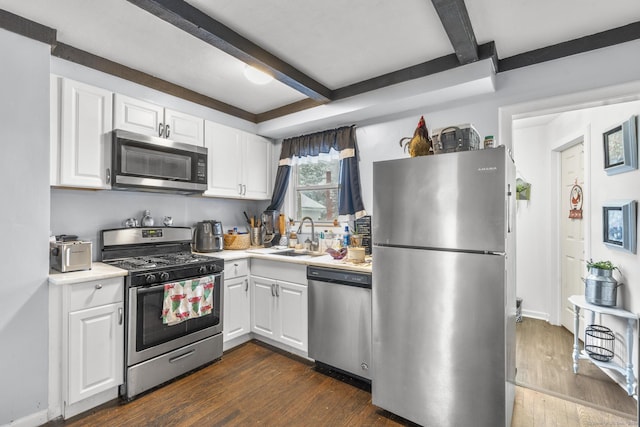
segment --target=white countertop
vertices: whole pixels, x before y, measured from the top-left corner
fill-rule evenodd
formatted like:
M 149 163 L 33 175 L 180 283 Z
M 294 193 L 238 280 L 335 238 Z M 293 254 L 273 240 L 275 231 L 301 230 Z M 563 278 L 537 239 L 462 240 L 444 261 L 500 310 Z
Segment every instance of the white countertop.
M 202 255 L 220 258 L 226 261 L 238 259 L 249 258 L 261 259 L 315 266 L 332 268 L 362 272 L 371 273 L 372 269 L 372 262 L 356 263 L 350 262 L 345 259 L 341 260 L 334 260 L 330 255 L 326 254 L 318 256 L 307 255 L 299 256 L 287 256 L 277 255 L 274 253 L 283 251 L 283 249 L 267 248 L 251 248 L 244 250 L 224 250 L 219 252 L 205 253 L 198 253 Z M 366 257 L 370 260 L 372 258 Z
M 251 248 L 246 250 L 226 250 L 218 252 L 206 253 L 197 253 L 201 255 L 220 258 L 226 261 L 248 258 L 252 258 L 331 268 L 369 273 L 373 270 L 371 262 L 367 262 L 358 264 L 350 262 L 345 259 L 341 260 L 335 260 L 328 254 L 317 256 L 306 255 L 293 257 L 289 256 L 275 255 L 274 253 L 283 249 L 263 248 Z M 49 276 L 49 283 L 55 285 L 65 285 L 109 278 L 126 276 L 129 273 L 125 270 L 108 265 L 101 262 L 93 262 L 91 270 L 61 273 L 51 269 Z
M 93 262 L 91 270 L 87 270 L 62 273 L 51 269 L 49 276 L 49 283 L 55 285 L 66 285 L 84 282 L 94 280 L 100 280 L 109 278 L 126 276 L 129 273 L 125 270 L 118 268 L 99 262 Z

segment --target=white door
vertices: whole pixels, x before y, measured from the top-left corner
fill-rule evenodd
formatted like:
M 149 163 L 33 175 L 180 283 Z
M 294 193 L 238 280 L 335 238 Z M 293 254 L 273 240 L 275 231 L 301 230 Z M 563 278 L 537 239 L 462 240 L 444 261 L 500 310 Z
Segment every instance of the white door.
M 72 404 L 93 395 L 122 384 L 123 380 L 124 346 L 124 327 L 122 321 L 123 302 L 76 311 L 69 313 L 69 324 L 68 369 L 69 375 L 68 398 L 67 404 Z
M 243 177 L 242 182 L 245 187 L 243 189 L 243 195 L 248 198 L 260 200 L 269 199 L 271 192 L 271 184 L 270 180 L 271 172 L 271 144 L 266 138 L 245 132 L 243 132 L 244 144 L 244 153 L 242 157 L 244 161 L 243 168 Z
M 580 219 L 569 219 L 571 189 L 576 183 L 582 187 L 584 193 L 586 193 L 584 186 L 584 145 L 580 143 L 566 150 L 561 153 L 561 194 L 560 211 L 561 263 L 561 305 L 562 309 L 561 320 L 563 326 L 573 333 L 573 307 L 568 301 L 568 296 L 584 294 L 584 284 L 580 278 L 586 276 L 586 270 L 584 256 L 584 221 Z
M 202 146 L 204 145 L 204 119 L 187 114 L 168 109 L 165 109 L 164 115 L 165 129 L 165 137 L 178 142 Z
M 249 280 L 247 276 L 225 280 L 224 301 L 224 319 L 223 323 L 224 337 L 225 342 L 238 337 L 249 333 L 251 325 L 250 322 L 250 303 Z
M 242 189 L 240 180 L 242 172 L 242 148 L 240 138 L 240 131 L 233 128 L 208 121 L 205 121 L 205 145 L 208 149 L 208 188 L 204 195 L 207 196 L 230 197 L 241 197 Z
M 107 168 L 110 168 L 110 142 L 112 126 L 112 92 L 63 78 L 61 93 L 61 105 L 62 109 L 60 131 L 60 177 L 59 184 L 65 186 L 95 188 L 109 188 Z
M 304 285 L 282 281 L 278 281 L 276 295 L 280 323 L 278 341 L 307 352 L 308 348 L 308 286 Z
M 256 277 L 251 277 L 251 328 L 252 332 L 274 339 L 277 339 L 277 330 L 275 296 L 275 280 Z
M 119 94 L 115 94 L 114 99 L 114 128 L 128 131 L 150 136 L 163 136 L 164 128 L 164 108 L 160 106 L 140 100 Z

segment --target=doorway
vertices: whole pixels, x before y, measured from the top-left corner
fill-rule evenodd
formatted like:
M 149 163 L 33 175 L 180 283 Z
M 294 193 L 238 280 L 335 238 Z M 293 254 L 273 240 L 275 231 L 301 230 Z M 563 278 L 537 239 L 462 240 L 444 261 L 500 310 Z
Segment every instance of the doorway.
M 530 233 L 531 239 L 517 245 L 517 259 L 521 258 L 521 250 L 534 255 L 525 258 L 538 269 L 527 274 L 535 283 L 532 292 L 525 296 L 523 315 L 539 323 L 543 328 L 554 329 L 572 338 L 573 324 L 573 311 L 566 303 L 569 295 L 584 293 L 585 259 L 589 258 L 592 250 L 598 250 L 600 228 L 597 201 L 606 196 L 603 190 L 608 183 L 599 175 L 604 175 L 598 157 L 602 148 L 601 131 L 611 123 L 624 120 L 632 111 L 638 111 L 640 106 L 635 99 L 631 102 L 599 99 L 597 105 L 555 105 L 556 112 L 546 114 L 542 111 L 535 113 L 535 102 L 529 106 L 529 112 L 521 109 L 517 115 L 512 110 L 508 115 L 508 125 L 501 130 L 512 132 L 516 164 L 519 169 L 518 154 L 522 154 L 518 144 L 520 135 L 529 135 L 530 143 L 537 143 L 538 147 L 525 150 L 525 155 L 520 157 L 534 162 L 530 169 L 521 171 L 532 185 L 531 201 L 520 202 L 518 215 L 537 218 L 525 227 L 517 224 L 518 235 L 524 228 L 537 231 Z M 572 345 L 565 340 L 557 341 L 558 352 L 552 351 L 555 345 L 541 340 L 532 348 L 550 359 L 541 364 L 539 373 L 547 377 L 553 376 L 549 360 L 560 359 L 556 377 L 538 388 L 606 411 L 614 407 L 604 402 L 586 401 L 580 393 L 576 396 L 562 396 L 563 390 L 550 389 L 560 381 L 560 373 L 568 371 L 564 388 L 581 383 L 581 387 L 590 387 L 589 381 L 609 381 L 608 377 L 600 380 L 598 370 L 589 375 L 581 364 L 578 376 L 571 373 L 570 359 L 565 350 Z M 576 182 L 581 186 L 585 199 L 583 220 L 569 219 L 571 189 Z M 621 387 L 614 384 L 613 392 L 620 393 L 618 400 L 628 400 L 624 413 L 631 407 L 637 420 L 637 402 L 627 396 Z M 536 132 L 528 128 L 523 131 L 522 119 L 530 119 L 530 126 L 543 129 Z M 530 212 L 541 202 L 544 206 L 544 212 Z M 520 377 L 523 366 L 517 362 L 519 383 L 523 381 Z M 545 329 L 539 335 L 549 339 Z M 520 384 L 526 387 L 535 388 L 535 384 Z M 521 284 L 519 278 L 517 284 L 519 293 Z M 518 276 L 522 272 L 518 264 Z M 595 238 L 592 246 L 591 233 Z M 597 185 L 592 191 L 592 182 Z M 546 175 L 546 181 L 539 177 Z M 533 155 L 534 160 L 526 159 Z
M 584 238 L 585 230 L 583 218 L 571 218 L 569 212 L 571 205 L 571 196 L 575 199 L 575 203 L 580 205 L 580 212 L 582 212 L 582 206 L 583 194 L 587 194 L 584 184 L 584 144 L 582 138 L 576 143 L 560 152 L 560 208 L 558 213 L 560 226 L 560 286 L 561 324 L 573 334 L 574 324 L 573 306 L 568 301 L 569 296 L 583 294 L 584 285 L 580 278 L 585 275 L 583 271 L 584 261 Z M 576 185 L 583 191 L 578 192 L 573 190 Z

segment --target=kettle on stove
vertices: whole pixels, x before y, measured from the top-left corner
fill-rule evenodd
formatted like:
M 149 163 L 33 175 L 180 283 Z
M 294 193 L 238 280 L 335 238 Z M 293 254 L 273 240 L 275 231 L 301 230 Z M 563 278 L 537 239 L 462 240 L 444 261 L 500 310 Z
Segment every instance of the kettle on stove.
M 207 220 L 196 223 L 193 232 L 192 246 L 192 250 L 196 252 L 214 252 L 223 250 L 223 236 L 222 225 L 220 221 L 212 220 Z

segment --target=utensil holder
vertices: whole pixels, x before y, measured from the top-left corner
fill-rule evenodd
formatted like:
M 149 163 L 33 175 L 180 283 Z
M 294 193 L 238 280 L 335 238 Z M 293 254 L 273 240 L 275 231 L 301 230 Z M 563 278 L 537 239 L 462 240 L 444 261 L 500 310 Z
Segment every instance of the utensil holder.
M 250 229 L 250 245 L 253 246 L 262 246 L 263 242 L 262 238 L 263 232 L 262 227 L 254 227 Z

